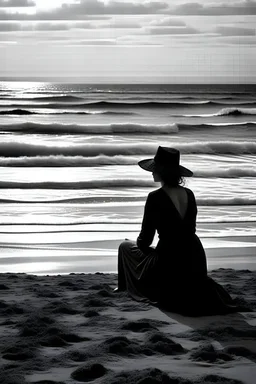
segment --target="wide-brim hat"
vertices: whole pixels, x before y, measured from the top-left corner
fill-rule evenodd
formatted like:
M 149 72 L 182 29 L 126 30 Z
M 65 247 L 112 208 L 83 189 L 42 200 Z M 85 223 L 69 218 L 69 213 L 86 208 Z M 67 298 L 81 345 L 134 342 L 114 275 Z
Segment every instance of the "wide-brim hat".
M 146 159 L 139 161 L 138 164 L 141 168 L 147 171 L 152 172 L 162 171 L 169 172 L 173 174 L 178 174 L 181 176 L 189 177 L 193 176 L 193 172 L 184 166 L 180 165 L 180 153 L 177 149 L 169 147 L 165 147 L 159 146 L 156 154 L 154 158 Z

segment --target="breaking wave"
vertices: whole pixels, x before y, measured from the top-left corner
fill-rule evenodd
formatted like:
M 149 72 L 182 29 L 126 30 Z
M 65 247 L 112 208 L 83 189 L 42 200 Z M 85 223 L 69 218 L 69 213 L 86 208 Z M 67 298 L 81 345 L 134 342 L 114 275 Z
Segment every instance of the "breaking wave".
M 100 189 L 98 190 L 106 189 L 141 188 L 156 188 L 155 182 L 147 178 L 148 179 L 129 177 L 131 178 L 116 178 L 94 179 L 79 181 L 44 181 L 32 182 L 10 181 L 0 181 L 0 189 L 44 190 L 81 190 Z M 217 198 L 213 197 L 198 197 L 198 203 L 201 205 L 256 205 L 256 200 L 255 196 L 243 197 L 233 196 L 231 197 L 219 197 Z M 136 200 L 136 197 L 130 195 L 129 199 L 132 201 Z M 114 197 L 112 201 L 116 201 Z M 86 198 L 81 200 L 86 201 Z M 87 196 L 90 198 L 93 196 Z M 97 198 L 93 199 L 97 201 Z M 58 197 L 56 200 L 59 201 Z
M 256 122 L 233 122 L 231 123 L 225 122 L 223 123 L 210 123 L 194 124 L 178 123 L 177 125 L 180 130 L 184 130 L 189 129 L 189 130 L 194 129 L 208 129 L 208 130 L 212 128 L 228 128 L 228 127 L 232 128 L 236 127 L 237 128 L 255 128 L 256 126 Z
M 26 122 L 24 123 L 0 124 L 0 131 L 3 132 L 7 131 L 10 132 L 31 133 L 50 134 L 107 134 L 138 134 L 149 133 L 153 135 L 164 134 L 170 134 L 177 133 L 181 130 L 192 130 L 207 129 L 207 130 L 211 129 L 232 127 L 241 128 L 256 128 L 256 122 L 223 123 L 184 124 L 180 123 L 158 124 L 148 124 L 124 122 L 125 123 L 103 124 L 74 124 L 52 123 L 42 123 Z M 119 112 L 101 111 L 100 114 L 119 114 Z M 81 114 L 91 114 L 91 112 L 81 112 Z M 126 114 L 126 112 L 121 112 L 121 114 Z
M 25 123 L 21 123 L 6 125 L 0 125 L 0 130 L 3 131 L 5 130 L 17 132 L 16 131 L 27 133 L 42 133 L 47 134 L 66 133 L 72 134 L 76 133 L 83 134 L 109 134 L 118 133 L 122 134 L 127 133 L 140 133 L 163 134 L 169 134 L 178 132 L 178 127 L 175 123 L 167 124 L 158 124 L 160 125 L 152 124 L 127 123 L 113 124 L 86 124 L 82 125 L 78 124 L 63 124 L 59 123 L 43 124 L 37 123 L 27 122 Z
M 200 117 L 203 118 L 223 116 L 232 116 L 236 117 L 243 116 L 251 116 L 256 115 L 256 108 L 243 108 L 230 107 L 226 108 L 222 108 L 219 112 L 208 114 L 192 114 L 174 115 L 171 116 L 175 117 L 183 117 L 196 118 Z
M 211 178 L 215 177 L 220 178 L 229 178 L 248 177 L 256 177 L 256 169 L 251 167 L 232 167 L 224 169 L 218 168 L 220 169 L 211 167 L 211 169 L 207 170 L 198 170 L 194 171 L 194 177 Z
M 69 95 L 63 94 L 64 95 L 53 96 L 49 94 L 49 95 L 40 96 L 28 97 L 21 97 L 23 98 L 15 97 L 8 97 L 4 99 L 8 99 L 16 101 L 39 101 L 56 102 L 60 101 L 61 102 L 71 102 L 84 101 L 84 99 L 78 96 Z
M 145 202 L 145 196 L 129 197 L 120 197 L 109 198 L 105 196 L 101 197 L 90 197 L 67 198 L 40 200 L 23 200 L 7 198 L 0 199 L 0 203 L 35 204 L 86 204 L 84 203 L 96 205 L 101 204 L 107 205 L 131 203 L 137 202 L 143 206 Z M 256 205 L 256 198 L 242 198 L 238 197 L 222 198 L 214 198 L 208 197 L 206 198 L 197 198 L 196 201 L 198 206 L 238 206 L 248 205 L 252 206 Z M 212 221 L 221 222 L 248 222 L 255 222 L 255 217 L 248 216 L 246 219 L 242 219 L 229 217 L 220 219 L 219 217 L 212 218 Z M 62 185 L 55 189 L 73 189 L 73 183 L 57 183 Z M 101 182 L 95 183 L 88 182 L 85 189 L 96 188 L 95 185 L 101 188 Z M 40 189 L 40 183 L 35 183 L 30 186 L 30 183 L 26 183 L 27 188 L 24 189 Z M 124 184 L 128 184 L 126 186 L 134 187 L 122 180 L 122 185 L 120 184 L 115 188 L 121 188 Z M 44 189 L 50 189 L 52 183 L 44 183 Z M 18 185 L 25 183 L 12 183 L 16 186 L 12 188 L 18 188 Z M 205 219 L 201 219 L 201 221 L 209 221 L 209 218 Z M 146 187 L 153 186 L 145 183 L 144 183 Z M 107 182 L 108 186 L 112 188 L 114 187 Z M 84 181 L 83 183 L 84 187 L 86 184 Z M 80 189 L 75 187 L 74 189 Z M 91 183 L 92 186 L 88 185 Z M 97 222 L 99 221 L 96 217 Z M 141 219 L 139 219 L 140 223 Z
M 148 187 L 155 186 L 154 182 L 146 180 L 140 179 L 107 179 L 105 180 L 92 180 L 88 181 L 68 182 L 33 182 L 24 182 L 0 181 L 0 189 L 14 189 L 12 188 L 19 189 L 94 189 L 109 188 L 142 187 Z
M 118 156 L 109 156 L 101 155 L 92 157 L 74 156 L 64 156 L 61 155 L 57 156 L 52 156 L 20 157 L 0 157 L 0 167 L 94 167 L 108 165 L 137 165 L 140 157 L 116 155 Z M 256 177 L 256 169 L 252 167 L 228 167 L 222 168 L 209 166 L 209 169 L 194 169 L 194 177 L 211 178 L 215 177 L 222 178 L 253 177 Z
M 131 156 L 109 156 L 101 155 L 92 157 L 74 156 L 63 156 L 61 155 L 53 156 L 48 156 L 24 157 L 0 157 L 0 166 L 7 167 L 72 167 L 87 167 L 107 165 L 132 165 L 137 164 L 139 159 Z
M 33 103 L 29 102 L 25 105 L 26 108 L 41 108 L 62 109 L 60 108 L 70 109 L 74 108 L 79 109 L 95 109 L 102 108 L 106 109 L 111 108 L 119 109 L 130 108 L 134 109 L 139 108 L 179 108 L 201 106 L 207 106 L 226 105 L 228 104 L 221 101 L 213 100 L 195 100 L 191 101 L 163 100 L 131 100 L 125 99 L 127 100 L 117 101 L 112 100 L 105 101 L 101 100 L 91 101 L 82 101 L 78 103 L 74 103 L 63 102 L 60 100 L 53 102 L 48 102 L 47 100 L 33 100 Z M 239 106 L 247 106 L 251 107 L 256 106 L 256 101 L 245 101 L 243 102 L 238 102 Z M 18 104 L 14 99 L 14 103 L 8 103 L 8 105 L 11 109 L 20 108 L 21 104 Z M 22 106 L 24 107 L 24 101 L 27 101 L 22 98 Z M 5 107 L 7 104 L 0 104 L 0 106 Z M 39 103 L 45 101 L 45 103 L 41 104 Z M 233 108 L 233 105 L 229 106 Z
M 46 115 L 44 114 L 59 115 L 71 114 L 80 115 L 90 115 L 95 114 L 95 112 L 85 111 L 80 111 L 74 110 L 66 111 L 58 110 L 40 111 L 40 109 L 36 110 L 36 112 L 33 108 L 33 110 L 21 109 L 17 108 L 19 109 L 15 109 L 0 111 L 0 115 L 19 115 L 17 116 L 24 115 Z M 122 111 L 114 112 L 116 111 L 97 111 L 97 114 L 114 115 L 136 115 L 136 113 L 127 111 L 126 112 Z
M 254 108 L 247 109 L 245 108 L 225 108 L 223 109 L 222 109 L 215 115 L 220 116 L 231 116 L 252 115 L 256 115 L 256 109 Z
M 23 109 L 11 109 L 13 110 L 8 110 L 0 111 L 0 115 L 29 115 L 38 114 L 35 112 Z
M 124 156 L 131 155 L 135 156 L 150 155 L 155 155 L 158 146 L 152 143 L 146 144 L 139 143 L 135 144 L 130 143 L 124 144 L 86 144 L 65 146 L 55 145 L 32 144 L 21 142 L 14 142 L 13 141 L 0 143 L 0 153 L 2 157 L 15 157 L 26 156 L 30 157 L 41 156 L 54 156 L 58 155 L 69 156 L 77 156 L 90 157 L 102 155 L 109 156 L 115 156 L 120 155 Z M 186 154 L 232 154 L 236 155 L 245 154 L 256 154 L 256 143 L 247 141 L 240 142 L 234 141 L 211 141 L 207 142 L 175 143 L 175 147 L 180 150 L 181 153 Z
M 71 218 L 63 219 L 64 218 L 54 219 L 50 216 L 49 219 L 42 219 L 39 221 L 26 221 L 24 224 L 24 218 L 6 221 L 0 219 L 0 225 L 10 226 L 19 225 L 30 225 L 51 226 L 55 225 L 60 226 L 72 226 L 92 224 L 104 224 L 137 225 L 141 225 L 141 219 L 121 219 L 106 218 L 102 219 L 96 218 L 73 219 L 69 219 Z M 255 219 L 251 218 L 245 220 L 233 219 L 220 219 L 216 217 L 209 219 L 198 219 L 197 223 L 245 223 L 255 222 Z M 117 232 L 132 232 L 140 230 L 138 229 L 133 229 L 129 230 L 127 229 L 123 230 L 121 225 Z M 81 231 L 76 229 L 71 231 L 73 232 Z M 49 232 L 52 233 L 56 232 L 51 229 Z M 202 235 L 199 237 L 210 237 L 208 236 Z M 247 234 L 246 237 L 249 238 L 250 234 Z M 16 233 L 8 231 L 7 233 Z M 61 229 L 57 231 L 62 232 Z M 1 233 L 5 233 L 2 230 Z M 42 233 L 42 231 L 39 232 Z

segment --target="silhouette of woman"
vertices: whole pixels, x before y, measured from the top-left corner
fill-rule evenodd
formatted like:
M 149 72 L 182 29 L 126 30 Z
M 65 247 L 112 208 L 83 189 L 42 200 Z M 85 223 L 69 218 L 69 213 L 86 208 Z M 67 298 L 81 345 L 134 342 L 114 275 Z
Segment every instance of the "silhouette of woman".
M 184 176 L 189 177 L 193 175 L 192 171 L 180 165 L 180 152 L 173 148 L 159 146 L 155 158 L 142 160 L 138 164 L 142 169 L 152 172 L 154 181 L 161 182 L 161 188 L 149 193 L 145 206 L 141 230 L 136 243 L 132 241 L 124 241 L 119 245 L 118 256 L 118 291 L 127 291 L 134 299 L 148 301 L 168 310 L 191 316 L 222 314 L 238 311 L 238 309 L 234 304 L 232 298 L 224 288 L 207 275 L 207 267 L 206 256 L 200 240 L 196 234 L 196 226 L 197 206 L 193 192 L 189 189 L 182 186 Z M 155 248 L 150 246 L 157 230 L 159 240 Z

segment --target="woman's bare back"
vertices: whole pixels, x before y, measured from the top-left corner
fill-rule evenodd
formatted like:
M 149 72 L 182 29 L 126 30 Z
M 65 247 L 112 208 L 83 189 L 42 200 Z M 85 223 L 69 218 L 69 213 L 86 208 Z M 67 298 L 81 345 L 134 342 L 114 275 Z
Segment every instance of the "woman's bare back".
M 175 207 L 179 213 L 182 219 L 183 217 L 184 219 L 187 210 L 188 202 L 188 196 L 186 191 L 184 187 L 179 186 L 177 187 L 173 187 L 163 186 L 162 188 L 172 201 Z

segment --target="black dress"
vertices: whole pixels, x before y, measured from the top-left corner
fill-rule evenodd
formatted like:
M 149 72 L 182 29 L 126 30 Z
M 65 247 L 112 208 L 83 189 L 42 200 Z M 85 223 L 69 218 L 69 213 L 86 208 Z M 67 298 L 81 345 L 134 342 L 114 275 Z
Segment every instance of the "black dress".
M 168 310 L 181 313 L 185 315 L 195 316 L 227 313 L 236 311 L 232 299 L 223 287 L 207 275 L 207 265 L 205 252 L 200 240 L 196 234 L 196 226 L 197 206 L 193 192 L 189 189 L 185 188 L 188 200 L 187 209 L 183 219 L 171 199 L 164 190 L 161 188 L 149 193 L 145 206 L 141 231 L 136 243 L 131 241 L 125 241 L 120 245 L 118 255 L 118 289 L 127 291 L 135 300 L 147 300 Z M 150 247 L 157 231 L 159 238 L 156 248 Z

